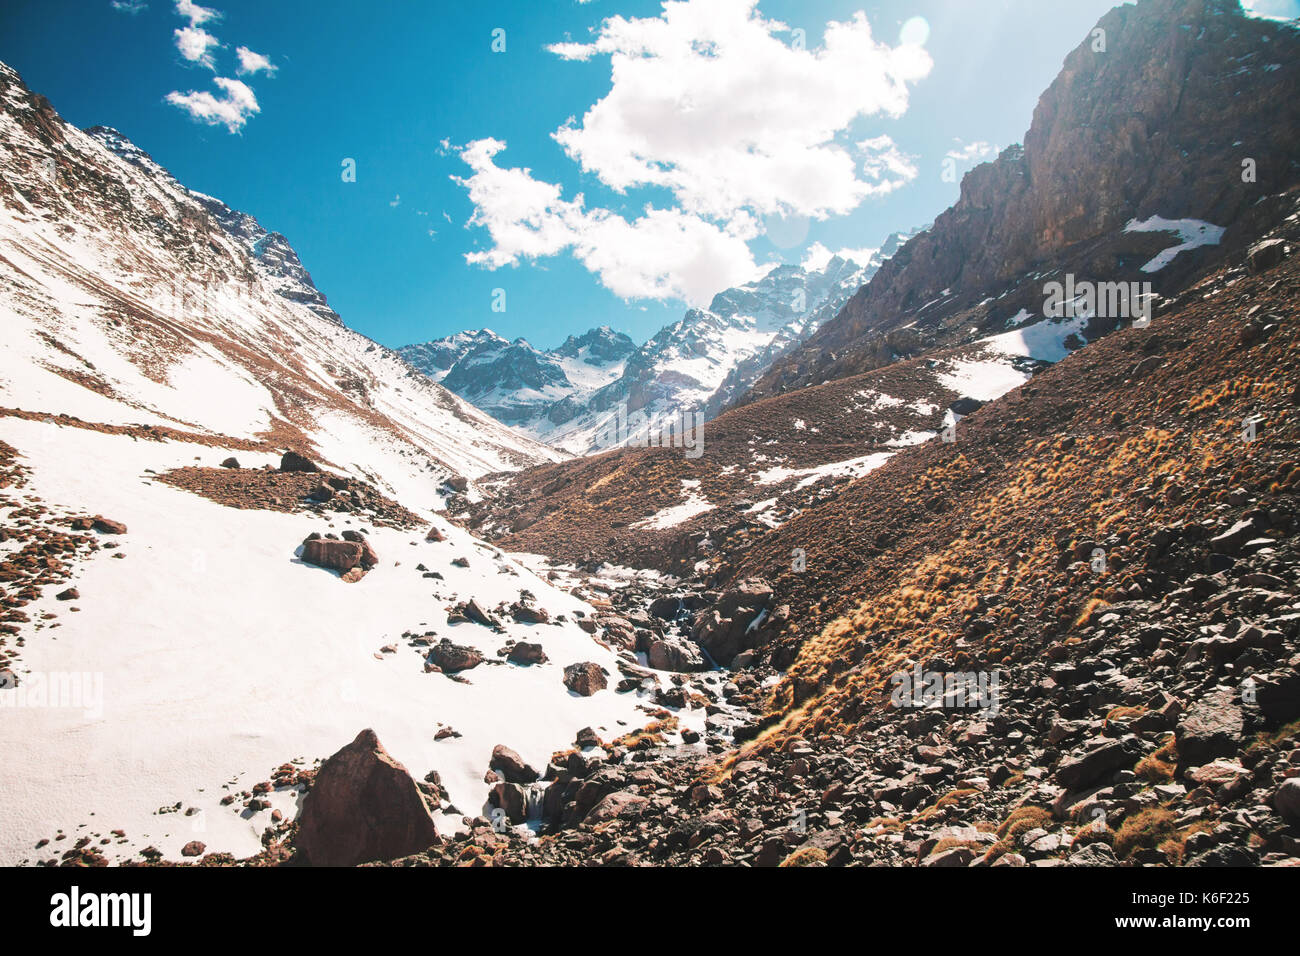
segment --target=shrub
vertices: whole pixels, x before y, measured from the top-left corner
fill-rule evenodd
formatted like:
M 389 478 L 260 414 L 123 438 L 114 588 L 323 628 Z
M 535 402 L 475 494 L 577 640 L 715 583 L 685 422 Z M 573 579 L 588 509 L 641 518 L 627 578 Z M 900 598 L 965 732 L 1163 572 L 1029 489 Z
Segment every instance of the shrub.
M 1177 762 L 1176 739 L 1172 733 L 1161 747 L 1138 762 L 1134 769 L 1136 775 L 1152 783 L 1160 783 L 1167 782 L 1173 779 Z
M 1114 838 L 1114 849 L 1119 859 L 1127 859 L 1138 849 L 1158 847 L 1176 833 L 1175 814 L 1167 809 L 1157 807 L 1139 811 L 1128 818 L 1122 823 Z
M 803 847 L 793 853 L 780 863 L 779 867 L 800 867 L 822 865 L 826 863 L 827 858 L 825 853 L 822 849 L 814 847 Z

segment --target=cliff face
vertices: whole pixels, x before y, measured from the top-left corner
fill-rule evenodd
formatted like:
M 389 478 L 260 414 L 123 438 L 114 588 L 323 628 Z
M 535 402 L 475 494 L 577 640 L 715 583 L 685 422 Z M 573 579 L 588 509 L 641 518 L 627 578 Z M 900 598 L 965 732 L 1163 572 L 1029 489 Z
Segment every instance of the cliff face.
M 1290 25 L 1245 17 L 1237 0 L 1146 0 L 1110 11 L 1065 61 L 1062 71 L 1040 99 L 1023 147 L 1015 146 L 965 176 L 958 203 L 941 215 L 930 230 L 912 239 L 816 334 L 775 364 L 740 401 L 744 402 L 865 371 L 930 347 L 957 344 L 1042 313 L 1044 283 L 1068 273 L 1095 281 L 1151 281 L 1157 295 L 1167 298 L 1248 241 L 1283 207 L 1268 199 L 1300 182 L 1300 168 L 1291 156 L 1300 137 L 1300 32 Z M 1156 253 L 1179 242 L 1154 217 L 1226 227 L 1220 243 L 1180 252 L 1162 269 L 1149 269 Z M 1093 333 L 1108 331 L 1108 323 L 1099 320 Z M 1125 231 L 1136 220 L 1144 229 Z

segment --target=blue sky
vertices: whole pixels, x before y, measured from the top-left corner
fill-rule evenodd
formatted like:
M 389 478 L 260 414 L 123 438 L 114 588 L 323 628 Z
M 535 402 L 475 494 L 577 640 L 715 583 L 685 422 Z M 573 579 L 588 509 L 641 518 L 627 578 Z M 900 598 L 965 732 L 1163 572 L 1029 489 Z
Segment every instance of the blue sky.
M 1039 94 L 1113 0 L 694 0 L 664 6 L 656 0 L 486 2 L 257 0 L 9 0 L 0 11 L 0 55 L 74 124 L 116 126 L 191 188 L 214 195 L 287 236 L 347 324 L 391 347 L 485 326 L 546 348 L 594 325 L 608 324 L 643 340 L 687 307 L 777 261 L 800 262 L 833 251 L 877 246 L 890 232 L 929 221 L 957 197 L 959 186 L 942 175 L 949 154 L 959 171 L 1023 136 Z M 1254 0 L 1260 12 L 1296 17 L 1297 0 Z M 343 160 L 355 160 L 356 182 L 344 182 Z

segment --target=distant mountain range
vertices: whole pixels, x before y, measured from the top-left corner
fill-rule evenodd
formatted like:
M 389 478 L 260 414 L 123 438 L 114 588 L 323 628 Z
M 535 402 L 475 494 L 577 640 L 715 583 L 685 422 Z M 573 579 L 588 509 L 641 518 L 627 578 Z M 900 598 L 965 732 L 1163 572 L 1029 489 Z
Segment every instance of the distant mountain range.
M 817 331 L 918 230 L 893 234 L 861 264 L 833 255 L 821 266 L 778 265 L 757 281 L 717 293 L 707 309 L 692 309 L 639 347 L 628 336 L 604 326 L 570 338 L 557 348 L 541 351 L 522 338 L 510 342 L 490 330 L 469 331 L 397 350 L 411 366 L 502 422 L 557 447 L 581 455 L 607 448 L 612 424 L 620 414 L 637 413 L 644 433 L 683 413 L 700 413 L 711 419 L 746 390 L 777 360 Z M 623 439 L 640 437 L 634 428 Z

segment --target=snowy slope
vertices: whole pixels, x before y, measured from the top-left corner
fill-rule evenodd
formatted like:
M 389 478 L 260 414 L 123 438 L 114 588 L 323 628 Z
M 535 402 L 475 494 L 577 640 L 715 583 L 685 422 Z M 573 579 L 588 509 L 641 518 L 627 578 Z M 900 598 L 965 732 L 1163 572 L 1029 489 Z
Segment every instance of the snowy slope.
M 196 197 L 115 132 L 99 130 L 94 137 L 69 126 L 27 92 L 14 72 L 0 65 L 0 170 L 0 328 L 6 357 L 0 368 L 0 404 L 99 422 L 156 424 L 297 448 L 378 484 L 410 504 L 433 505 L 440 480 L 450 474 L 474 475 L 555 459 L 558 453 L 513 431 L 410 370 L 393 352 L 340 325 L 282 240 L 209 197 Z
M 222 807 L 221 798 L 250 788 L 287 760 L 325 758 L 369 726 L 418 779 L 436 769 L 455 807 L 469 816 L 482 812 L 489 786 L 482 781 L 493 746 L 504 743 L 538 766 L 572 743 L 576 730 L 590 725 L 607 741 L 647 722 L 638 693 L 576 696 L 561 683 L 564 665 L 594 660 L 618 679 L 614 653 L 577 627 L 575 612 L 593 610 L 460 530 L 438 521 L 448 540 L 429 544 L 422 533 L 371 527 L 369 537 L 382 562 L 354 586 L 292 557 L 307 532 L 327 529 L 312 516 L 230 509 L 147 477 L 146 471 L 221 460 L 224 450 L 180 442 L 145 442 L 78 428 L 59 428 L 53 441 L 42 423 L 0 417 L 0 439 L 21 450 L 32 475 L 22 499 L 113 516 L 128 526 L 119 550 L 99 552 L 81 564 L 71 582 L 81 592 L 73 614 L 49 592 L 28 608 L 31 618 L 57 613 L 57 631 L 44 624 L 30 633 L 19 664 L 20 688 L 0 692 L 0 747 L 5 755 L 5 783 L 0 789 L 0 866 L 49 856 L 33 848 L 61 828 L 74 837 L 124 828 L 128 842 L 110 845 L 109 856 L 125 858 L 152 844 L 173 860 L 191 839 L 244 857 L 258 851 L 271 809 L 245 816 L 241 801 Z M 466 672 L 467 685 L 423 670 L 422 655 L 400 636 L 429 631 L 479 649 L 490 662 L 508 639 L 542 642 L 550 661 L 542 665 L 485 664 Z M 522 625 L 506 619 L 504 635 L 472 623 L 447 624 L 447 608 L 472 597 L 486 608 L 517 599 L 524 588 L 536 595 L 538 605 L 569 619 L 561 625 Z M 36 702 L 19 694 L 61 675 L 85 676 L 82 697 Z M 703 729 L 703 710 L 681 713 L 683 725 Z M 446 582 L 422 578 L 419 563 L 440 570 Z M 271 805 L 292 817 L 293 805 L 283 793 Z M 463 735 L 436 742 L 440 723 Z M 444 833 L 460 825 L 456 816 L 438 819 Z M 253 468 L 272 459 L 240 452 Z M 158 814 L 180 802 L 181 813 Z M 463 555 L 470 567 L 450 563 Z

